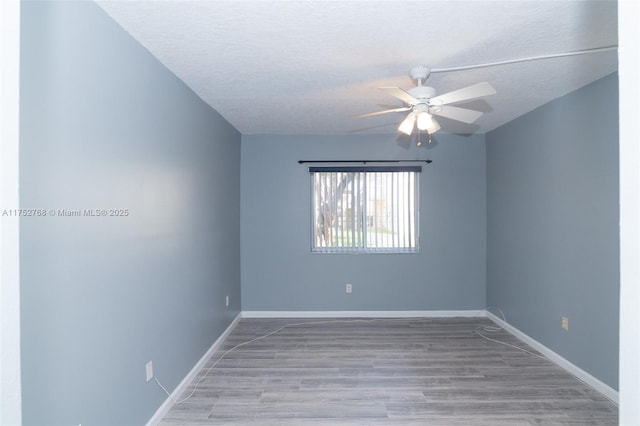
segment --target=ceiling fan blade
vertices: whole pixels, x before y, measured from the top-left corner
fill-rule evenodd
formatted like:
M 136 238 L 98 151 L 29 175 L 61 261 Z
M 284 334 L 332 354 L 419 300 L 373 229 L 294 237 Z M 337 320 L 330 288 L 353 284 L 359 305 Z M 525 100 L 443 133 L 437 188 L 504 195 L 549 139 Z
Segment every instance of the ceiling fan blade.
M 465 123 L 470 124 L 476 121 L 483 113 L 478 111 L 446 105 L 439 107 L 432 107 L 430 110 L 431 114 L 437 115 Z
M 415 105 L 419 101 L 407 92 L 402 89 L 398 87 L 380 87 L 379 89 L 384 91 L 389 94 L 411 105 Z
M 474 85 L 440 95 L 430 99 L 429 104 L 433 106 L 444 105 L 469 100 L 491 95 L 496 93 L 496 91 L 488 82 L 483 82 Z
M 407 111 L 411 109 L 411 107 L 401 107 L 399 108 L 391 109 L 375 112 L 357 115 L 356 116 L 352 116 L 352 118 L 360 118 L 373 116 L 380 115 L 388 113 L 397 112 L 402 112 Z

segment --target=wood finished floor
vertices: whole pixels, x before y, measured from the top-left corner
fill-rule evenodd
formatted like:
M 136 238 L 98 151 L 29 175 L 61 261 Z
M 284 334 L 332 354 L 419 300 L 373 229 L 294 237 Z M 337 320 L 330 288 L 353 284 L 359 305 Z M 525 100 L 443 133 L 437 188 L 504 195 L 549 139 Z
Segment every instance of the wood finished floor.
M 317 323 L 289 327 L 271 336 L 234 350 L 208 372 L 191 398 L 180 404 L 175 404 L 160 424 L 165 425 L 523 425 L 617 425 L 618 409 L 616 405 L 551 362 L 481 338 L 473 332 L 477 327 L 494 324 L 485 318 L 430 318 L 426 319 L 375 320 L 328 323 L 326 319 L 242 319 L 224 343 L 223 348 L 212 357 L 182 397 L 192 392 L 193 386 L 226 349 L 276 330 L 287 323 Z M 493 338 L 535 351 L 503 330 L 486 334 Z

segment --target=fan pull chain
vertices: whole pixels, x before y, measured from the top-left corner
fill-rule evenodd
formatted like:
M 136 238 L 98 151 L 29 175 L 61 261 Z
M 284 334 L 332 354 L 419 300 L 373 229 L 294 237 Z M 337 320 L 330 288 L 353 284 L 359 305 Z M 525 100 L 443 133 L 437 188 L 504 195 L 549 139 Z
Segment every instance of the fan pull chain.
M 420 147 L 421 146 L 422 146 L 421 136 L 421 132 L 422 131 L 418 130 L 417 135 L 417 141 L 416 146 Z M 428 144 L 432 144 L 432 140 L 431 133 L 427 132 L 428 134 Z

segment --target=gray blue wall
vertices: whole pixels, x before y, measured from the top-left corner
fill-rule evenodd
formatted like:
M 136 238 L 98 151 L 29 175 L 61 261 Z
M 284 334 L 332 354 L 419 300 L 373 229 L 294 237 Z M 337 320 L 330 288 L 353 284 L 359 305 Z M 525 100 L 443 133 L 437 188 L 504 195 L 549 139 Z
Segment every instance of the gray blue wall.
M 485 305 L 486 195 L 485 145 L 483 134 L 467 137 L 442 134 L 436 134 L 436 145 L 428 149 L 398 143 L 395 135 L 346 135 L 324 136 L 242 135 L 241 225 L 242 281 L 242 309 L 247 310 L 449 310 L 483 309 Z M 297 164 L 299 160 L 417 159 L 433 159 L 433 164 L 424 164 L 421 178 L 420 254 L 310 254 L 310 179 L 307 165 Z M 353 283 L 353 294 L 345 294 L 345 283 Z
M 235 317 L 240 306 L 239 216 L 240 134 L 146 51 L 92 2 L 26 2 L 22 3 L 21 147 L 20 158 L 21 207 L 44 209 L 129 209 L 128 217 L 70 217 L 22 218 L 21 223 L 21 278 L 23 423 L 28 424 L 145 424 L 166 398 L 155 383 L 145 381 L 145 363 L 153 359 L 156 376 L 172 390 Z M 227 293 L 231 299 L 231 308 L 224 308 Z
M 21 219 L 21 282 L 23 415 L 25 424 L 139 424 L 147 421 L 166 397 L 153 382 L 145 383 L 144 364 L 153 359 L 156 376 L 172 390 L 237 314 L 241 305 L 244 310 L 460 310 L 499 306 L 513 325 L 616 389 L 617 385 L 618 311 L 618 191 L 617 78 L 613 75 L 539 108 L 485 136 L 464 137 L 437 133 L 435 146 L 423 148 L 397 143 L 395 135 L 272 136 L 248 135 L 242 136 L 91 2 L 29 2 L 22 3 L 21 146 L 21 208 L 47 209 L 128 209 L 127 217 L 33 217 Z M 421 175 L 421 252 L 413 255 L 335 255 L 310 253 L 310 188 L 307 167 L 297 160 L 372 159 L 433 159 Z M 560 316 L 569 316 L 570 332 L 560 329 Z M 344 292 L 346 282 L 354 284 L 351 296 Z M 230 295 L 231 308 L 224 308 L 225 295 Z
M 618 125 L 618 83 L 614 74 L 551 102 L 487 134 L 487 304 L 503 310 L 509 323 L 615 389 L 618 381 L 619 242 Z M 561 316 L 569 317 L 569 332 L 561 328 Z

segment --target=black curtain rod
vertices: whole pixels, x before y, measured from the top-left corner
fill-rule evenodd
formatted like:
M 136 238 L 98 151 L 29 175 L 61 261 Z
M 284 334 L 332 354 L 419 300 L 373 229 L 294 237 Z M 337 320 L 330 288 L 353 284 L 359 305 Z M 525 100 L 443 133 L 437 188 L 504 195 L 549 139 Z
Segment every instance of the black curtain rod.
M 413 162 L 424 162 L 428 164 L 432 163 L 432 160 L 299 160 L 298 162 L 299 164 L 312 163 L 361 163 L 365 164 L 370 163 L 390 163 Z

